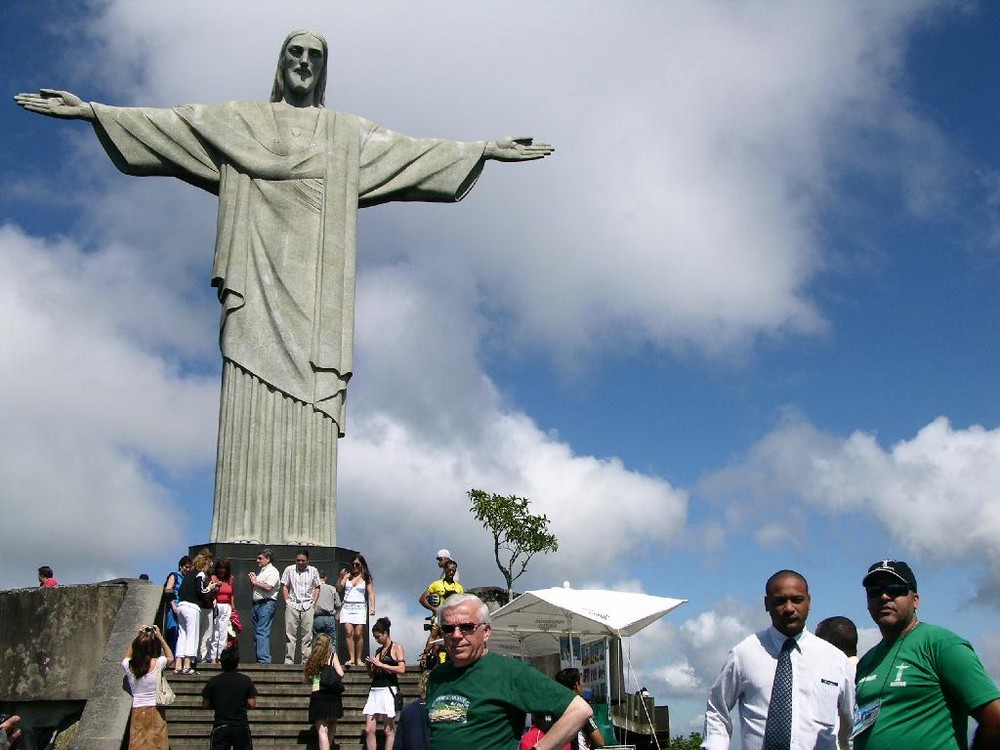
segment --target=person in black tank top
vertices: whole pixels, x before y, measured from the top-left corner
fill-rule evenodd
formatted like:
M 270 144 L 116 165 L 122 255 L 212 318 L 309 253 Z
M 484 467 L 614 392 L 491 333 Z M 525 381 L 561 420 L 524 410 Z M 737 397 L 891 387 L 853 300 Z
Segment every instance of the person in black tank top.
M 390 635 L 391 623 L 387 617 L 380 617 L 372 628 L 372 634 L 379 646 L 374 656 L 366 659 L 367 667 L 372 680 L 369 696 L 363 711 L 366 717 L 365 734 L 367 750 L 376 750 L 376 719 L 381 715 L 385 734 L 385 747 L 391 748 L 394 742 L 395 730 L 395 717 L 397 710 L 397 696 L 400 696 L 398 676 L 405 673 L 405 652 L 402 645 L 392 642 Z

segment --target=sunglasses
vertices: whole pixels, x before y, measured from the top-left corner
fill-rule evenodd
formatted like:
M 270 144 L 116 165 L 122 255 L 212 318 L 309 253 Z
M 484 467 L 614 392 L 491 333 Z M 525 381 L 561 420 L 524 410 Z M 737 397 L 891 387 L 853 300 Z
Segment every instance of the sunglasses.
M 893 599 L 904 596 L 909 593 L 910 588 L 907 584 L 901 583 L 890 583 L 881 585 L 867 586 L 865 587 L 868 598 L 876 598 L 880 597 L 884 594 Z
M 471 635 L 479 626 L 485 623 L 461 623 L 459 624 L 444 624 L 440 626 L 442 632 L 447 635 L 452 635 L 457 628 L 463 635 Z

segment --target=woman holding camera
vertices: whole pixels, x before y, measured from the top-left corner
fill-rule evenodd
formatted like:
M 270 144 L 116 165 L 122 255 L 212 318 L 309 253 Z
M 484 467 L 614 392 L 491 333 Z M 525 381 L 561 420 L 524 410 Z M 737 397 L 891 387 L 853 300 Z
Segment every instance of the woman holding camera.
M 168 750 L 169 743 L 166 723 L 162 708 L 156 705 L 156 695 L 160 674 L 174 656 L 158 627 L 146 625 L 142 627 L 126 651 L 121 663 L 133 697 L 128 750 Z

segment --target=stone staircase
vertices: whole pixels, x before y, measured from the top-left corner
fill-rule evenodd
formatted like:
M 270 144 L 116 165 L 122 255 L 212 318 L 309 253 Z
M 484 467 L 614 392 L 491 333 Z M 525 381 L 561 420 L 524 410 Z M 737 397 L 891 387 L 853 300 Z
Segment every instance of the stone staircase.
M 240 664 L 239 670 L 252 678 L 258 690 L 257 708 L 248 712 L 255 750 L 274 748 L 317 748 L 316 736 L 308 720 L 309 689 L 302 681 L 301 665 Z M 201 708 L 201 691 L 206 681 L 219 672 L 219 666 L 203 665 L 199 675 L 178 675 L 168 672 L 167 677 L 177 696 L 176 700 L 166 711 L 171 750 L 195 749 L 206 750 L 212 726 L 213 711 Z M 370 681 L 364 669 L 355 668 L 345 674 L 344 716 L 338 723 L 336 742 L 337 750 L 363 750 L 365 717 L 361 712 L 367 698 Z M 399 680 L 406 704 L 419 696 L 417 669 L 412 667 Z M 379 748 L 384 743 L 379 731 Z

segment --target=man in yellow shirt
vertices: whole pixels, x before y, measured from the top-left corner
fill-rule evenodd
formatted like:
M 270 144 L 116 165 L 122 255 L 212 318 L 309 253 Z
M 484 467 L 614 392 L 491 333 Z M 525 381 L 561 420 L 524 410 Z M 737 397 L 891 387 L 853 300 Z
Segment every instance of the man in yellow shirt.
M 455 580 L 458 565 L 455 561 L 449 559 L 443 568 L 444 574 L 442 578 L 432 582 L 420 597 L 419 602 L 422 606 L 432 612 L 430 630 L 421 659 L 423 663 L 430 664 L 437 663 L 433 660 L 436 654 L 443 658 L 444 654 L 440 649 L 439 644 L 433 643 L 441 636 L 436 615 L 438 607 L 450 596 L 464 593 L 464 587 Z
M 458 565 L 454 560 L 450 560 L 445 564 L 443 577 L 431 583 L 419 599 L 421 606 L 436 614 L 437 609 L 450 595 L 464 593 L 464 588 L 455 579 Z

